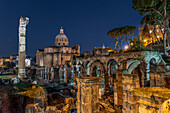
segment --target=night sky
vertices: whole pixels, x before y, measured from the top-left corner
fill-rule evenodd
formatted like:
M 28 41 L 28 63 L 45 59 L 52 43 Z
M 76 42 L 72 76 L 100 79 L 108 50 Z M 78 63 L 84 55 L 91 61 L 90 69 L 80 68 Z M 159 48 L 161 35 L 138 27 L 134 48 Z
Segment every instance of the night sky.
M 81 53 L 84 51 L 92 51 L 96 47 L 102 47 L 103 44 L 109 47 L 114 47 L 115 40 L 107 35 L 108 31 L 114 28 L 123 26 L 128 25 L 133 25 L 137 27 L 141 26 L 140 23 L 141 17 L 138 12 L 133 9 L 132 6 L 131 0 L 0 0 L 0 57 L 13 55 L 18 53 L 18 32 L 19 20 L 21 16 L 29 17 L 30 21 L 27 27 L 26 44 L 27 44 L 26 55 L 36 56 L 36 49 L 41 49 L 48 46 L 53 46 L 56 35 L 59 34 L 59 30 L 62 25 L 64 32 L 67 36 L 69 40 L 69 45 L 72 46 L 80 44 L 81 49 Z M 136 35 L 139 33 L 136 31 Z

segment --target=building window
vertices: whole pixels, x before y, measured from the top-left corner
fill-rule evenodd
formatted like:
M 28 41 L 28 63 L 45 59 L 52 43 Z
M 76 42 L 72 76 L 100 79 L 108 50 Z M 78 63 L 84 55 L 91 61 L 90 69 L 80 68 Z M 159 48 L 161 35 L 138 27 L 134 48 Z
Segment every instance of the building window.
M 57 44 L 60 45 L 60 43 Z
M 65 43 L 62 44 L 65 45 Z
M 157 32 L 159 32 L 159 29 L 157 29 Z
M 152 33 L 152 30 L 148 31 L 151 33 Z

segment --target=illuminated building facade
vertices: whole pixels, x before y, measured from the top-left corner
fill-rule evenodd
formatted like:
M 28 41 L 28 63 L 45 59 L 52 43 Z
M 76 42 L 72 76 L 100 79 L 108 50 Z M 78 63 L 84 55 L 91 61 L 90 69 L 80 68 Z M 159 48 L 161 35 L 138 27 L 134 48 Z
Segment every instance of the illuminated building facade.
M 2 57 L 1 59 L 0 57 L 0 66 L 3 66 L 4 62 L 10 62 L 10 58 L 6 57 Z
M 65 64 L 65 61 L 70 60 L 72 54 L 73 55 L 79 55 L 80 53 L 80 46 L 78 45 L 73 46 L 75 47 L 69 47 L 69 42 L 67 37 L 64 33 L 63 29 L 61 27 L 60 32 L 56 37 L 55 40 L 55 46 L 52 46 L 46 47 L 43 49 L 38 49 L 36 53 L 36 63 L 38 66 L 53 67 L 57 67 Z
M 161 30 L 160 25 L 155 26 L 155 33 L 154 35 L 154 26 L 150 25 L 148 25 L 146 26 L 147 28 L 149 33 L 148 36 L 143 36 L 143 32 L 145 27 L 144 25 L 144 27 L 140 27 L 138 28 L 139 32 L 139 36 L 140 40 L 143 40 L 145 46 L 146 46 L 151 43 L 155 43 L 157 40 L 157 38 L 158 38 L 159 41 L 163 40 L 163 35 L 164 29 L 162 29 Z M 155 34 L 157 35 L 155 36 Z M 156 39 L 156 36 L 157 36 L 157 37 Z

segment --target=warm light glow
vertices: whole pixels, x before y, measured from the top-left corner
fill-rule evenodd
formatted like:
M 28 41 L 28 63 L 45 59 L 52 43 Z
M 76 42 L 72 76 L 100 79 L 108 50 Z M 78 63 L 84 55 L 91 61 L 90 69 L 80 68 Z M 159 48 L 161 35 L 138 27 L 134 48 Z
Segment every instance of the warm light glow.
M 152 30 L 148 31 L 151 33 L 152 33 Z
M 128 46 L 125 46 L 125 50 L 128 49 Z
M 146 40 L 143 41 L 146 42 Z

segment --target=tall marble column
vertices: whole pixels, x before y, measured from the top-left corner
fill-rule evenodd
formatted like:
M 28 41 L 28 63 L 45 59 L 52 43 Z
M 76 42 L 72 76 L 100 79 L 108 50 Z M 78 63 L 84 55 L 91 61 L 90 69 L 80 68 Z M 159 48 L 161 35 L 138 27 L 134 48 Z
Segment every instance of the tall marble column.
M 25 62 L 26 53 L 25 55 L 26 42 L 25 36 L 26 34 L 26 25 L 28 24 L 29 20 L 29 18 L 25 17 L 21 17 L 19 23 L 19 54 L 18 69 L 18 77 L 22 79 L 24 77 L 26 77 Z

